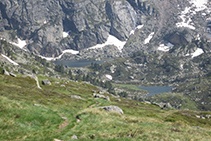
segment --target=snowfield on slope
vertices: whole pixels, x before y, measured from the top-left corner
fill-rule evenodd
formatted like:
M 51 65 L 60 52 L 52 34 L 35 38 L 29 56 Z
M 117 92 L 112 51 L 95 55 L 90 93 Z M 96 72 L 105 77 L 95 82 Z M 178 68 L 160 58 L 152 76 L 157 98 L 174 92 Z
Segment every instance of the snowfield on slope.
M 101 49 L 106 46 L 111 45 L 113 45 L 117 47 L 120 52 L 121 52 L 121 51 L 126 43 L 126 41 L 121 41 L 114 36 L 113 35 L 109 35 L 106 42 L 101 44 L 98 44 L 92 47 L 90 47 L 86 50 L 95 49 Z
M 148 37 L 144 40 L 144 44 L 148 44 L 153 37 L 154 33 L 153 31 L 152 33 L 150 33 Z
M 190 7 L 186 7 L 185 10 L 180 13 L 180 16 L 179 16 L 182 21 L 177 23 L 176 24 L 177 27 L 186 27 L 191 29 L 194 30 L 196 29 L 193 24 L 192 20 L 191 19 L 197 12 L 201 11 L 206 10 L 207 13 L 209 13 L 209 10 L 207 6 L 206 6 L 208 2 L 208 0 L 189 0 L 189 3 L 193 5 Z M 202 13 L 202 16 L 206 16 L 207 15 L 206 13 Z
M 6 59 L 11 63 L 14 65 L 17 65 L 15 66 L 19 65 L 19 64 L 12 60 L 10 58 L 3 54 L 1 54 L 2 57 Z

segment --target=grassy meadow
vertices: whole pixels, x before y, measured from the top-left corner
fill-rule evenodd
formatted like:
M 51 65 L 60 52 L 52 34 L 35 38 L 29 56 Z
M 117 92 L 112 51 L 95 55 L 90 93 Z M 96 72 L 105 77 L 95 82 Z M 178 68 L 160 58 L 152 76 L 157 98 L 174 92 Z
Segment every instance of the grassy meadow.
M 161 140 L 165 141 L 178 140 L 187 140 L 191 141 L 194 140 L 207 141 L 211 139 L 211 120 L 205 116 L 211 115 L 211 112 L 184 110 L 163 110 L 157 106 L 143 103 L 123 98 L 118 98 L 107 93 L 103 94 L 110 97 L 110 102 L 100 98 L 96 100 L 93 96 L 93 92 L 94 90 L 97 94 L 100 89 L 84 82 L 77 82 L 64 79 L 48 78 L 44 76 L 38 76 L 41 87 L 42 89 L 37 88 L 35 80 L 29 77 L 21 77 L 23 76 L 13 77 L 4 75 L 0 75 L 0 141 L 20 141 L 24 140 L 41 141 L 54 141 L 55 139 L 69 141 L 73 135 L 77 136 L 79 140 L 129 140 L 143 140 L 150 141 Z M 109 105 L 115 105 L 120 107 L 124 112 L 124 114 L 120 114 L 115 112 L 109 112 L 95 108 L 97 107 Z M 41 84 L 43 79 L 49 79 L 53 85 L 46 86 Z M 76 95 L 81 97 L 81 100 L 69 96 Z M 204 118 L 197 118 L 198 115 Z

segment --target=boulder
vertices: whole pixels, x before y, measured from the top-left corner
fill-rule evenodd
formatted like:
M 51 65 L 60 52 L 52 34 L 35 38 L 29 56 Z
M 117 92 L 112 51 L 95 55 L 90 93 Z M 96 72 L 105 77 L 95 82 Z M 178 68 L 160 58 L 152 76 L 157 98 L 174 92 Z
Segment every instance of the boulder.
M 76 135 L 74 135 L 70 138 L 73 139 L 78 139 Z
M 93 93 L 94 98 L 105 98 L 105 96 L 103 95 L 94 93 L 94 95 Z
M 113 111 L 117 112 L 121 114 L 123 114 L 123 110 L 117 106 L 114 106 L 113 105 L 109 106 L 99 107 L 99 109 L 103 109 L 109 112 Z
M 51 82 L 48 80 L 43 80 L 42 83 L 44 85 L 51 85 Z
M 108 97 L 107 95 L 104 99 L 108 101 L 110 101 L 109 95 Z
M 12 73 L 8 73 L 10 74 L 10 76 L 14 77 L 18 77 L 14 74 Z
M 163 109 L 172 109 L 173 108 L 170 103 L 166 103 L 162 108 Z
M 5 69 L 3 69 L 3 74 L 6 75 L 10 75 L 8 71 Z
M 82 99 L 80 96 L 76 95 L 73 95 L 69 96 L 69 97 L 77 99 Z

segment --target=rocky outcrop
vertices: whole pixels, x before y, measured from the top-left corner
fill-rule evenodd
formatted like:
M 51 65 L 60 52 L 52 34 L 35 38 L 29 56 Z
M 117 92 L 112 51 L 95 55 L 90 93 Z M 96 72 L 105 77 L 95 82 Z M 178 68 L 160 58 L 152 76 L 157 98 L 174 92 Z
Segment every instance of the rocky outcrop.
M 48 80 L 42 80 L 42 84 L 45 85 L 51 85 L 51 82 Z
M 99 109 L 103 109 L 109 112 L 114 111 L 112 112 L 117 112 L 118 113 L 123 114 L 123 110 L 117 106 L 114 106 L 113 105 L 109 106 L 99 107 Z
M 155 13 L 155 8 L 153 8 L 147 3 L 140 0 L 136 3 L 132 0 L 125 1 L 119 0 L 114 1 L 112 0 L 100 0 L 96 1 L 88 0 L 85 1 L 81 0 L 76 1 L 62 0 L 36 0 L 32 1 L 28 0 L 2 0 L 0 3 L 0 32 L 7 34 L 9 30 L 8 36 L 3 36 L 9 41 L 18 42 L 17 38 L 27 41 L 27 48 L 32 52 L 48 57 L 53 56 L 51 57 L 59 56 L 64 49 L 82 50 L 100 43 L 104 43 L 107 39 L 109 34 L 113 35 L 120 40 L 124 41 L 128 39 L 132 30 L 134 30 L 137 25 L 145 23 L 146 15 L 151 16 Z

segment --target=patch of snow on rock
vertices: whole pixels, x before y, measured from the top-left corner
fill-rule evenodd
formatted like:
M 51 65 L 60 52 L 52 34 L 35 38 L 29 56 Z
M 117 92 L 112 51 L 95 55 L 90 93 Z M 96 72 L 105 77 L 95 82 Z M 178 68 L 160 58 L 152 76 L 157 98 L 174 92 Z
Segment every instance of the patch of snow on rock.
M 161 44 L 158 48 L 159 51 L 162 51 L 166 52 L 170 50 L 174 45 L 170 43 L 168 43 L 165 45 L 166 44 Z
M 110 75 L 106 74 L 105 76 L 110 80 L 112 80 L 114 78 Z
M 1 56 L 8 60 L 8 61 L 14 65 L 17 65 L 15 66 L 19 65 L 19 64 L 12 60 L 8 57 L 5 55 L 1 54 Z
M 23 46 L 24 48 L 27 44 L 25 40 L 22 40 L 18 38 L 18 43 L 13 42 L 9 42 L 12 44 L 19 47 L 19 48 L 23 49 Z
M 192 58 L 196 57 L 204 53 L 203 49 L 199 48 L 197 48 L 197 49 L 194 53 L 190 54 L 192 55 Z
M 194 5 L 194 7 L 196 7 L 195 11 L 201 11 L 207 8 L 206 4 L 208 3 L 208 0 L 190 0 L 190 3 Z
M 61 55 L 60 55 L 57 57 L 46 57 L 39 55 L 39 57 L 43 58 L 41 59 L 46 59 L 48 61 L 53 61 L 59 59 L 66 53 L 70 53 L 75 55 L 79 53 L 79 51 L 77 51 L 70 49 L 66 49 L 68 50 L 64 50 Z
M 67 32 L 63 32 L 63 38 L 66 38 L 69 34 Z
M 180 17 L 182 20 L 182 22 L 176 23 L 176 26 L 179 27 L 185 27 L 189 28 L 193 30 L 195 30 L 195 27 L 192 25 L 190 25 L 192 21 L 189 15 L 188 17 L 187 14 L 192 13 L 190 12 L 194 12 L 191 14 L 195 14 L 195 12 L 191 11 L 191 7 L 186 7 L 184 11 L 182 11 Z
M 130 32 L 130 35 L 133 35 L 137 29 L 141 29 L 144 25 L 138 25 L 135 29 Z
M 182 22 L 176 23 L 176 26 L 179 27 L 185 27 L 189 28 L 193 30 L 195 30 L 195 28 L 192 24 L 191 26 L 192 19 L 191 21 L 192 16 L 196 14 L 196 12 L 202 11 L 207 9 L 208 14 L 209 12 L 208 7 L 206 6 L 208 2 L 208 0 L 189 0 L 189 3 L 193 5 L 190 7 L 186 7 L 184 11 L 182 11 L 180 17 L 182 20 Z M 202 13 L 202 16 L 206 16 L 206 13 Z
M 126 41 L 121 41 L 115 37 L 111 35 L 109 35 L 107 41 L 106 42 L 102 44 L 98 44 L 92 47 L 89 47 L 88 50 L 91 49 L 101 49 L 106 46 L 109 45 L 113 45 L 117 47 L 119 51 L 121 51 L 126 43 Z
M 153 31 L 152 33 L 150 33 L 148 37 L 144 40 L 144 44 L 148 44 L 153 37 L 154 33 Z

